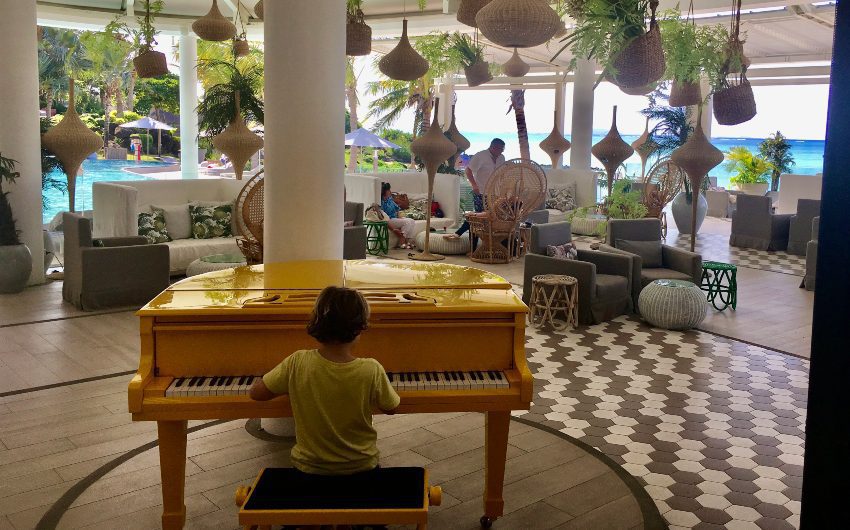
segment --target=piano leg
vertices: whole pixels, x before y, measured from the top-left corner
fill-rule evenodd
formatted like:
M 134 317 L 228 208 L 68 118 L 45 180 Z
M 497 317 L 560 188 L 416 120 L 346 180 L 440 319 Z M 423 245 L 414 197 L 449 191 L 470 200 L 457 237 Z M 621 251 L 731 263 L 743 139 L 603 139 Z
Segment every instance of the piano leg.
M 163 504 L 162 526 L 163 530 L 176 530 L 184 527 L 186 512 L 184 501 L 185 471 L 186 463 L 187 427 L 187 421 L 157 421 L 158 431 Z
M 482 526 L 486 528 L 498 517 L 502 515 L 504 504 L 503 495 L 504 477 L 506 462 L 506 457 L 510 420 L 510 412 L 506 411 L 486 412 L 485 455 L 485 479 L 484 506 L 485 514 L 481 519 Z

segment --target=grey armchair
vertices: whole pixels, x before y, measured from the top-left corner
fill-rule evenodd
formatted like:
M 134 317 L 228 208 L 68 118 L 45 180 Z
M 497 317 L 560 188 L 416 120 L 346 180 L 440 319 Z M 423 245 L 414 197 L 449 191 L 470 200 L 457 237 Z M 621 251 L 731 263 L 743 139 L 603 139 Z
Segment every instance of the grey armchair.
M 788 253 L 802 256 L 806 254 L 808 242 L 817 239 L 817 234 L 812 235 L 813 218 L 820 216 L 820 200 L 808 199 L 798 199 L 797 204 L 797 213 L 791 216 L 787 251 Z
M 788 243 L 791 215 L 787 214 L 771 214 L 771 198 L 764 196 L 760 196 L 741 194 L 737 196 L 737 204 L 736 211 L 733 217 L 729 245 L 735 247 L 774 251 L 787 249 Z
M 92 239 L 92 221 L 74 213 L 63 213 L 64 242 L 64 272 L 63 299 L 84 310 L 94 310 L 109 307 L 142 306 L 169 286 L 169 250 L 167 245 L 161 244 L 149 245 L 144 237 L 115 237 Z
M 529 222 L 533 224 L 545 224 L 549 222 L 550 217 L 549 212 L 546 208 L 546 204 L 545 199 L 538 207 L 538 208 L 530 212 L 528 216 L 524 221 Z
M 532 278 L 537 275 L 546 274 L 556 274 L 574 276 L 578 281 L 578 319 L 580 324 L 592 324 L 599 323 L 632 311 L 631 287 L 630 280 L 632 263 L 630 257 L 589 250 L 578 250 L 577 260 L 565 260 L 545 256 L 546 246 L 563 244 L 571 241 L 570 222 L 557 222 L 532 226 L 529 245 L 529 253 L 525 255 L 523 301 L 528 303 L 532 288 Z
M 819 222 L 819 216 L 812 219 L 811 240 L 807 243 L 806 250 L 806 271 L 801 286 L 810 291 L 814 291 L 816 286 L 816 274 L 817 262 L 818 244 Z
M 654 280 L 663 279 L 687 280 L 699 285 L 702 273 L 702 255 L 661 243 L 661 225 L 659 219 L 651 218 L 642 219 L 609 219 L 607 227 L 607 244 L 600 247 L 603 251 L 626 254 L 632 257 L 632 294 L 635 307 L 642 289 Z M 640 256 L 637 249 L 644 242 L 659 242 L 661 249 L 660 258 L 649 259 L 649 252 L 643 252 Z
M 362 203 L 345 201 L 344 210 L 344 220 L 354 222 L 353 226 L 346 226 L 344 230 L 343 259 L 365 259 L 366 255 L 367 237 L 367 229 L 363 222 L 364 216 L 364 206 Z

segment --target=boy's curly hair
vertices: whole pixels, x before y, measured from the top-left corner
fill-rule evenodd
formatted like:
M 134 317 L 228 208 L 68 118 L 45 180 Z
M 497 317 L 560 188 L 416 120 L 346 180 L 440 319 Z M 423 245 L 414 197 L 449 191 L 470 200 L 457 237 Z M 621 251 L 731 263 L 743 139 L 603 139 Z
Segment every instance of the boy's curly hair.
M 322 290 L 318 297 L 307 326 L 308 333 L 321 343 L 348 343 L 353 341 L 363 330 L 367 329 L 370 310 L 368 305 L 362 294 L 353 289 L 343 287 L 329 286 Z

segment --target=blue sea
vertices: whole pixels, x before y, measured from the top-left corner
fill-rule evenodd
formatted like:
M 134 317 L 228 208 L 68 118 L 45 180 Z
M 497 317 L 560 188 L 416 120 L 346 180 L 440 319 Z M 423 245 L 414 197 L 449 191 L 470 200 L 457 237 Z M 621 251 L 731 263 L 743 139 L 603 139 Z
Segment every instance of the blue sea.
M 823 157 L 825 142 L 821 140 L 788 140 L 792 146 L 791 153 L 796 163 L 791 172 L 798 174 L 815 174 L 823 171 Z M 509 159 L 519 157 L 519 145 L 515 131 L 498 133 L 486 132 L 467 132 L 463 132 L 472 145 L 468 153 L 474 153 L 487 148 L 492 138 L 499 137 L 506 142 L 505 156 Z M 758 145 L 764 139 L 744 138 L 717 138 L 712 138 L 712 143 L 724 153 L 737 146 L 746 147 L 754 152 L 758 152 Z M 532 159 L 543 165 L 550 165 L 550 158 L 537 146 L 549 133 L 529 133 Z M 729 179 L 731 175 L 722 164 L 709 173 L 718 179 L 718 186 L 730 188 Z M 639 177 L 641 172 L 640 159 L 635 155 L 626 162 L 627 175 Z M 593 138 L 594 144 L 602 139 L 607 131 L 596 131 Z M 625 141 L 630 144 L 639 137 L 636 135 L 622 135 Z M 592 162 L 594 166 L 601 167 L 601 163 L 593 157 Z

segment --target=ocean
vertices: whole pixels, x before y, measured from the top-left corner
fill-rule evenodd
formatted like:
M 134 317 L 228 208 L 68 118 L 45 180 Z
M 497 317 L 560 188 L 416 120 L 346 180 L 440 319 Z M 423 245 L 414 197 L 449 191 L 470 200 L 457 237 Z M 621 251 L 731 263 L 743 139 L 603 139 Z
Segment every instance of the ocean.
M 791 153 L 796 163 L 791 172 L 797 174 L 814 174 L 822 172 L 823 166 L 824 140 L 796 140 L 788 139 L 791 146 Z M 474 153 L 487 148 L 492 138 L 499 137 L 506 142 L 505 155 L 507 159 L 519 157 L 519 145 L 515 131 L 495 133 L 487 132 L 462 132 L 473 145 L 467 152 Z M 745 138 L 713 138 L 712 143 L 724 153 L 737 146 L 743 146 L 757 153 L 759 144 L 763 139 Z M 529 133 L 532 159 L 541 164 L 550 165 L 550 159 L 538 146 L 541 141 L 549 135 L 545 133 Z M 730 188 L 729 179 L 731 175 L 722 164 L 710 172 L 710 176 L 717 177 L 719 186 Z M 635 155 L 626 162 L 627 175 L 640 177 L 640 159 Z M 606 133 L 605 131 L 596 131 L 593 138 L 594 144 L 602 139 Z M 627 144 L 637 139 L 638 135 L 622 135 Z M 598 168 L 602 165 L 594 157 L 592 164 Z

